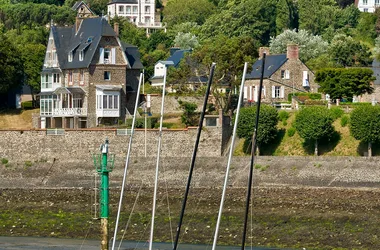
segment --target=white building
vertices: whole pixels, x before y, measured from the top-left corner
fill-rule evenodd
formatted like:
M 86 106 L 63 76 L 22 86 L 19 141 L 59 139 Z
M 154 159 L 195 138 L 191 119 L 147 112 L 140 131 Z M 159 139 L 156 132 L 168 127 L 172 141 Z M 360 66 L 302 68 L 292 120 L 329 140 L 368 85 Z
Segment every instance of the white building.
M 138 27 L 147 29 L 147 31 L 154 29 L 163 29 L 164 27 L 160 21 L 160 17 L 156 15 L 155 0 L 111 0 L 108 4 L 108 9 L 107 14 L 112 18 L 116 16 L 120 17 L 124 17 L 128 19 Z
M 355 4 L 359 9 L 362 12 L 368 12 L 372 13 L 376 11 L 374 10 L 379 7 L 380 7 L 380 0 L 355 0 Z

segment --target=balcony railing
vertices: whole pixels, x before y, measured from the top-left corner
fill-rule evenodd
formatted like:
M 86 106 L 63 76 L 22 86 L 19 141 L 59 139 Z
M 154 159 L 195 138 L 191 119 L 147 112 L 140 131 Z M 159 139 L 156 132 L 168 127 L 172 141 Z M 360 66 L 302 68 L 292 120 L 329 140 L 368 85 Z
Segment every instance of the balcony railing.
M 164 25 L 160 22 L 148 23 L 138 22 L 137 26 L 140 27 L 147 27 L 158 28 L 162 28 L 163 26 Z
M 86 116 L 87 114 L 87 109 L 85 108 L 57 108 L 53 109 L 53 116 L 63 116 L 61 117 L 68 116 Z

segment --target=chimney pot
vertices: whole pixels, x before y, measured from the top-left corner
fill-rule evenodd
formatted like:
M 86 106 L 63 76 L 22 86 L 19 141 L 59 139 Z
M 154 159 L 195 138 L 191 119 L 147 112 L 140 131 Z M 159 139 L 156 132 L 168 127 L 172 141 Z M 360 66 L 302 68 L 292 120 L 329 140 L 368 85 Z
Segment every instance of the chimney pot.
M 117 36 L 119 36 L 119 23 L 115 22 L 114 25 L 114 30 Z
M 263 58 L 263 56 L 264 52 L 267 56 L 270 54 L 270 48 L 268 47 L 260 47 L 259 50 L 259 59 Z
M 299 59 L 299 46 L 296 44 L 288 44 L 287 47 L 287 58 L 290 59 Z

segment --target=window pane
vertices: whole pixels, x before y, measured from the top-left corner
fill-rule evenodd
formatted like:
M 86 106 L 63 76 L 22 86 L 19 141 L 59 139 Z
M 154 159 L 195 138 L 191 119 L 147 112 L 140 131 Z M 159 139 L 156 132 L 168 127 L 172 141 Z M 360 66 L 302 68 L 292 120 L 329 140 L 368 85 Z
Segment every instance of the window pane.
M 120 108 L 118 106 L 118 96 L 116 95 L 114 95 L 114 108 L 116 109 Z
M 108 97 L 109 101 L 108 104 L 109 102 L 109 109 L 113 109 L 113 102 L 112 97 L 114 96 L 110 95 L 108 96 L 109 98 Z
M 103 109 L 107 109 L 108 108 L 107 101 L 107 95 L 103 95 Z

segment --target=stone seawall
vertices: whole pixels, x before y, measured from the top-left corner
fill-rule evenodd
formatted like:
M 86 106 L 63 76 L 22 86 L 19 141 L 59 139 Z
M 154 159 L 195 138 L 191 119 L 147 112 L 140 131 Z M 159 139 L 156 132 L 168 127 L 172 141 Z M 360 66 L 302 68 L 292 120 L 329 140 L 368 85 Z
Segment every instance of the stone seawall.
M 99 153 L 99 147 L 108 137 L 110 144 L 110 151 L 118 157 L 124 158 L 126 155 L 130 136 L 116 135 L 116 129 L 93 130 L 87 129 L 80 130 L 65 130 L 64 135 L 47 135 L 47 130 L 4 130 L 0 131 L 0 158 L 5 158 L 10 160 L 27 161 L 42 161 L 54 159 L 62 161 L 78 161 L 91 159 L 91 155 Z M 175 156 L 187 157 L 191 156 L 196 138 L 197 128 L 190 128 L 182 130 L 163 130 L 161 154 L 162 157 L 177 157 Z M 206 156 L 212 156 L 216 157 L 222 155 L 222 132 L 220 128 L 204 128 L 201 135 L 198 153 L 199 157 Z M 145 130 L 136 130 L 133 140 L 132 151 L 132 155 L 135 157 L 145 156 Z M 159 130 L 147 130 L 146 141 L 146 148 L 147 156 L 157 156 L 157 151 Z
M 333 187 L 380 188 L 380 168 L 379 164 L 380 158 L 352 157 L 293 157 L 258 157 L 254 169 L 254 185 L 264 187 L 280 186 L 299 187 Z M 0 188 L 70 188 L 74 187 L 89 188 L 94 187 L 94 176 L 97 176 L 91 156 L 87 155 L 83 160 L 76 160 L 72 158 L 62 159 L 48 159 L 26 163 L 22 161 L 12 160 L 6 165 L 0 165 Z M 221 188 L 224 182 L 227 157 L 199 157 L 196 161 L 192 182 L 192 187 L 199 188 Z M 167 185 L 170 188 L 181 188 L 186 186 L 191 157 L 163 157 L 160 162 L 159 173 L 159 186 L 163 187 Z M 146 187 L 153 187 L 156 162 L 156 157 L 132 157 L 128 166 L 127 186 L 138 186 L 142 184 Z M 234 157 L 232 161 L 229 179 L 229 188 L 241 188 L 247 186 L 248 175 L 250 163 L 250 157 Z M 125 157 L 117 156 L 115 160 L 115 167 L 110 176 L 110 188 L 120 188 L 125 164 Z

